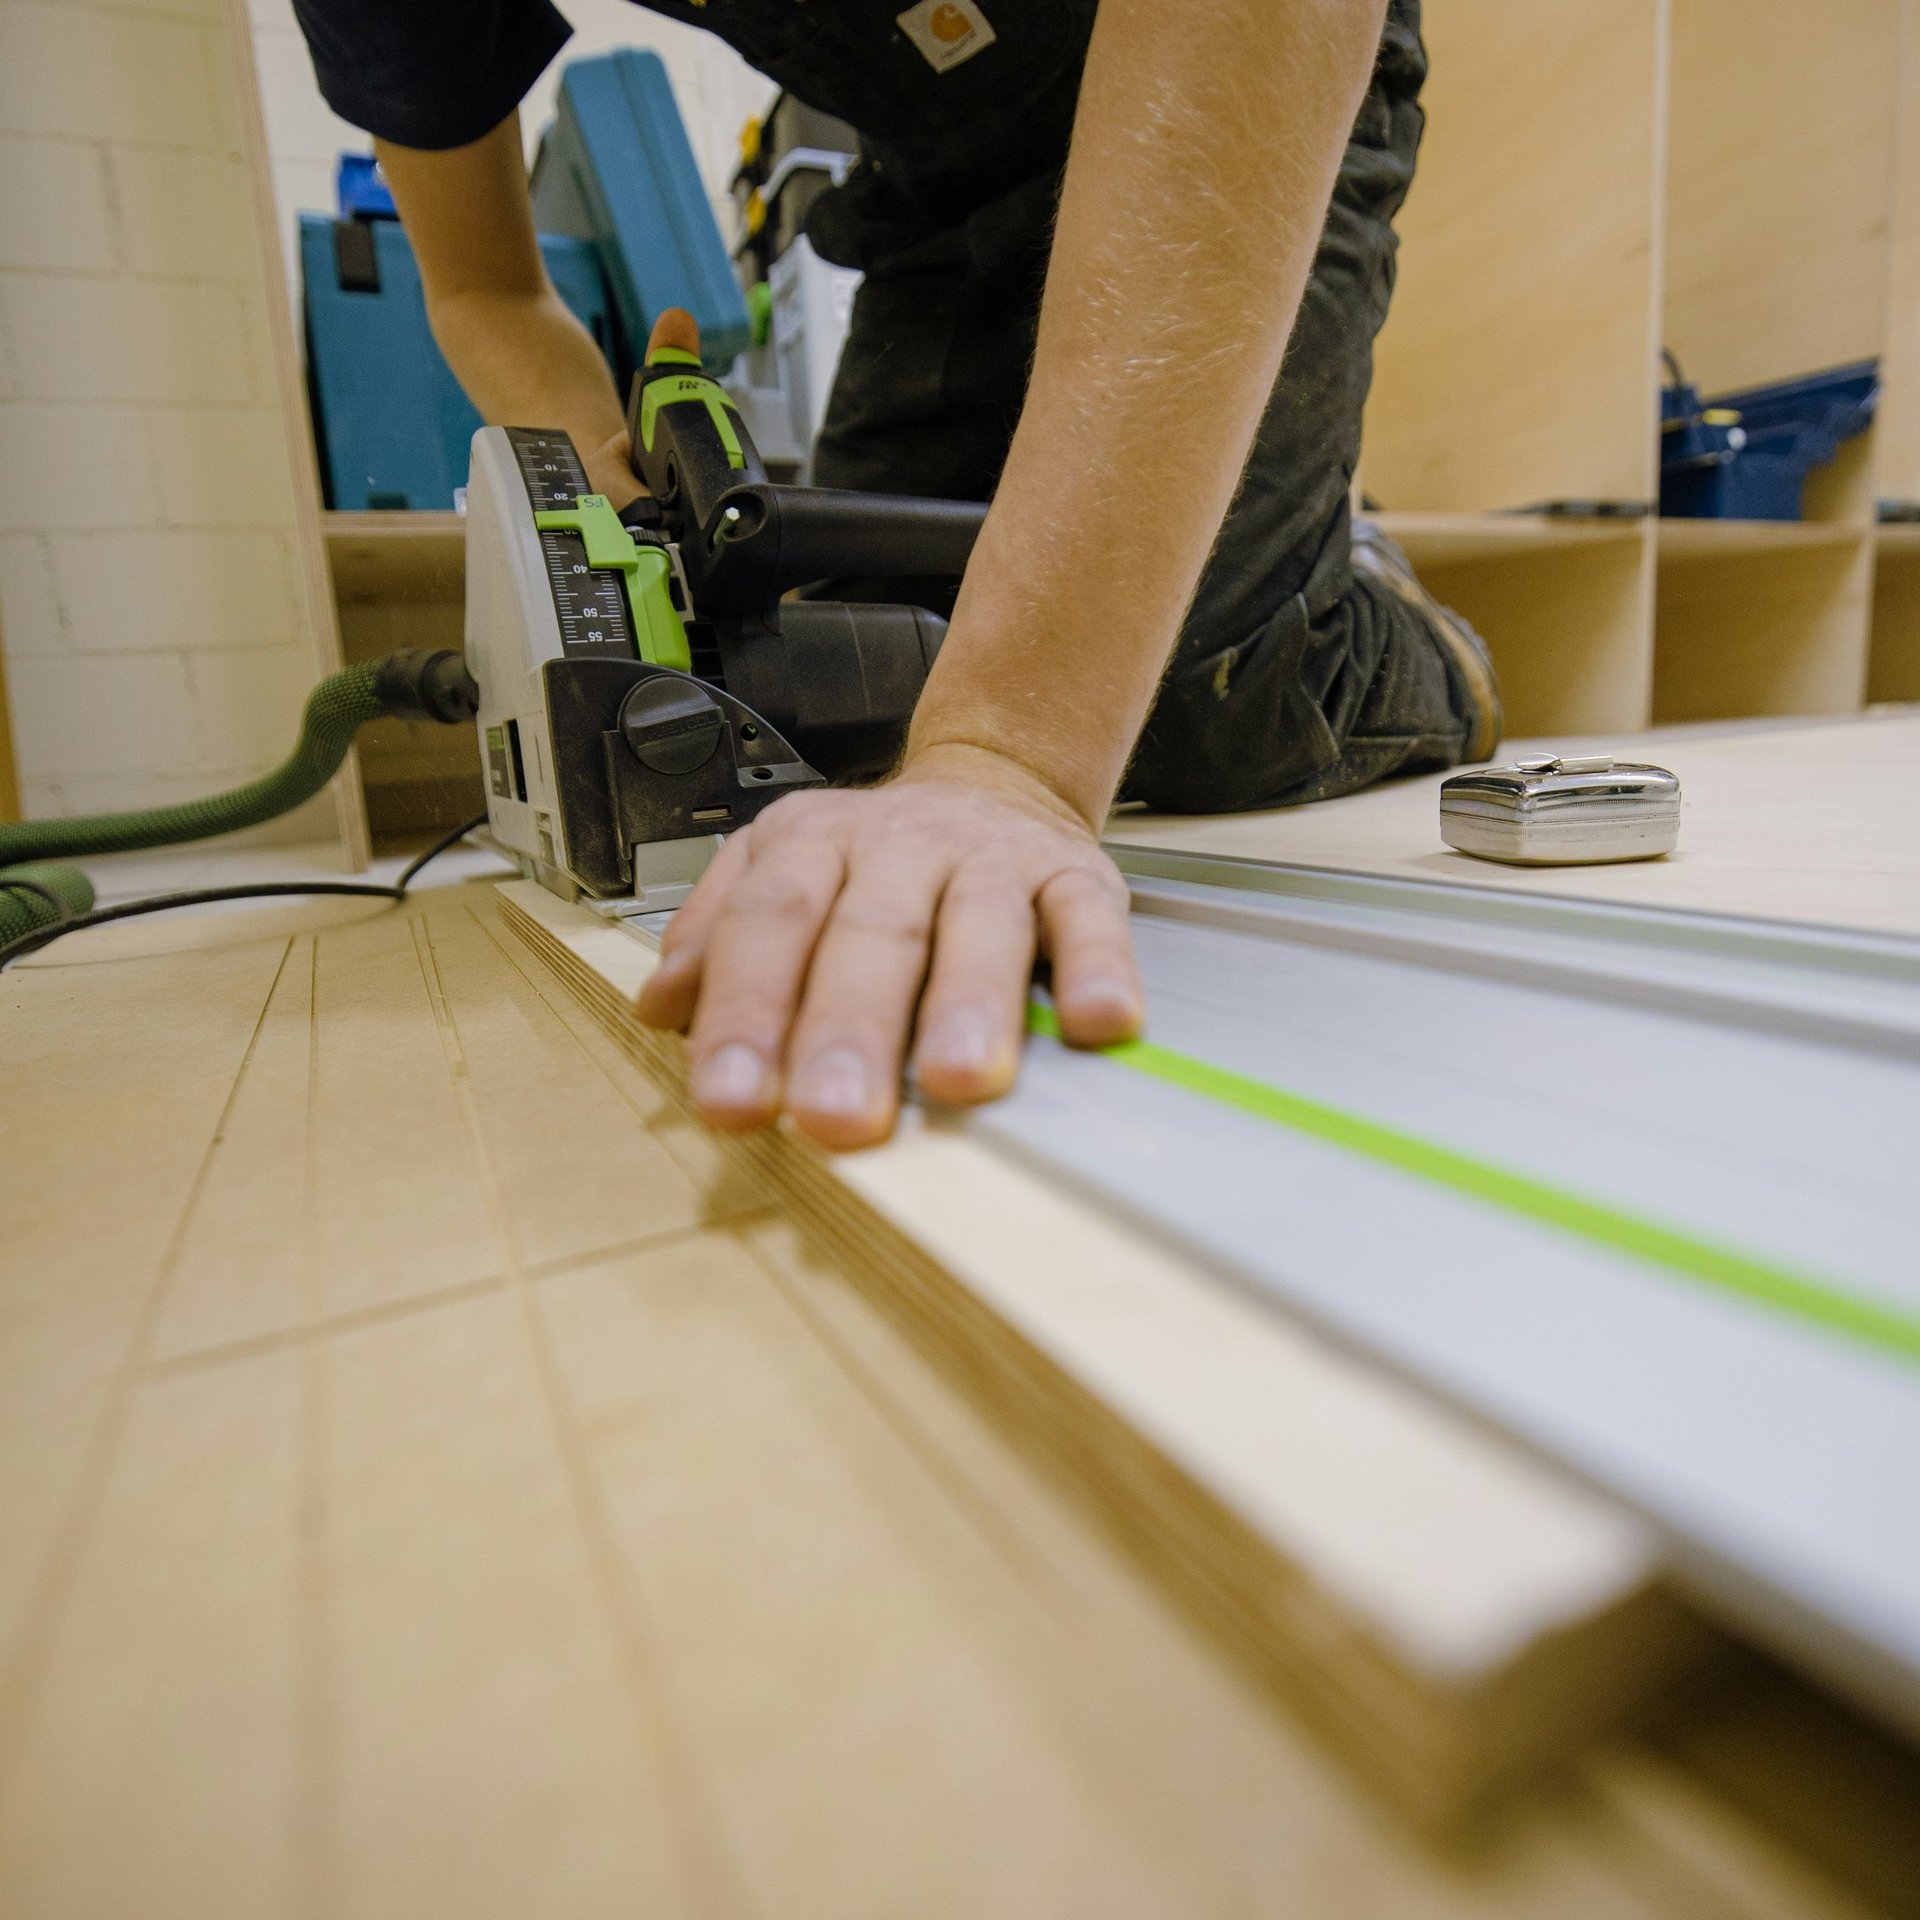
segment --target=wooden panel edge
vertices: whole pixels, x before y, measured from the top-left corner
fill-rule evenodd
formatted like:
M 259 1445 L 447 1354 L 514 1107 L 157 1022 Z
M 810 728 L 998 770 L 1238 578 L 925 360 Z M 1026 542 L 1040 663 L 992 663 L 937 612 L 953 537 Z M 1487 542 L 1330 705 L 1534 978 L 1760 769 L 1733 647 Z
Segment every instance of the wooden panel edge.
M 21 799 L 18 781 L 16 752 L 12 728 L 6 676 L 4 630 L 0 628 L 0 822 L 14 822 L 22 817 Z
M 255 242 L 272 363 L 274 397 L 281 415 L 294 508 L 295 573 L 304 605 L 317 675 L 331 674 L 344 664 L 331 572 L 322 535 L 318 461 L 291 305 L 281 264 L 277 207 L 247 0 L 222 0 L 221 11 L 237 143 L 248 175 L 254 214 Z M 366 871 L 372 854 L 357 755 L 351 748 L 330 786 L 340 843 L 349 871 Z

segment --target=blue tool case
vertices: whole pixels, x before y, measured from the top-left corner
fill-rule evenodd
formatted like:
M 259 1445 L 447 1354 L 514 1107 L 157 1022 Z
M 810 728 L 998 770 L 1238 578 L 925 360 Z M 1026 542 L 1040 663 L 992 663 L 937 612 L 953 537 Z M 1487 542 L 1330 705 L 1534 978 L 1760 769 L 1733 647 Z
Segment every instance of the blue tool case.
M 555 122 L 545 133 L 535 162 L 531 187 L 536 224 L 544 232 L 590 241 L 598 247 L 624 338 L 625 357 L 638 364 L 654 321 L 670 306 L 690 311 L 699 325 L 704 362 L 713 371 L 724 371 L 748 343 L 749 325 L 745 301 L 693 155 L 663 62 L 650 52 L 627 50 L 573 62 L 563 70 Z
M 1878 361 L 1868 360 L 1808 376 L 1702 399 L 1696 388 L 1677 378 L 1662 391 L 1660 512 L 1665 516 L 1794 521 L 1803 518 L 1803 490 L 1807 475 L 1833 458 L 1842 444 L 1870 426 L 1879 392 Z
M 417 264 L 404 231 L 394 219 L 299 215 L 309 388 L 327 504 L 339 510 L 451 509 L 466 480 L 470 440 L 482 423 L 436 346 L 429 326 Z M 553 285 L 613 363 L 613 314 L 595 250 L 582 240 L 543 235 L 540 244 Z

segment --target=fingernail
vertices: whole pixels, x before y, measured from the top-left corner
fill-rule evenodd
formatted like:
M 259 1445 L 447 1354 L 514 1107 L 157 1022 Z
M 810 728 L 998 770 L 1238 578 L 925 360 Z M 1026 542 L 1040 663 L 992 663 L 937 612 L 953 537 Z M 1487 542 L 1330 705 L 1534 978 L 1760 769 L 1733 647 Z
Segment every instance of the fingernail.
M 789 1092 L 789 1105 L 796 1110 L 823 1116 L 854 1118 L 866 1116 L 873 1104 L 872 1083 L 865 1061 L 849 1049 L 835 1049 L 806 1063 L 796 1075 Z
M 698 1104 L 707 1107 L 732 1110 L 749 1110 L 763 1102 L 768 1068 L 760 1055 L 750 1046 L 738 1042 L 725 1045 L 695 1068 L 690 1087 Z
M 1129 983 L 1116 977 L 1098 977 L 1076 983 L 1071 996 L 1073 1011 L 1082 1016 L 1098 1012 L 1110 1012 L 1129 1018 L 1137 1017 L 1140 1009 L 1137 993 Z
M 920 1050 L 923 1063 L 962 1073 L 981 1071 L 988 1065 L 991 1048 L 991 1031 L 985 1012 L 975 1007 L 959 1007 L 944 1013 L 930 1030 Z

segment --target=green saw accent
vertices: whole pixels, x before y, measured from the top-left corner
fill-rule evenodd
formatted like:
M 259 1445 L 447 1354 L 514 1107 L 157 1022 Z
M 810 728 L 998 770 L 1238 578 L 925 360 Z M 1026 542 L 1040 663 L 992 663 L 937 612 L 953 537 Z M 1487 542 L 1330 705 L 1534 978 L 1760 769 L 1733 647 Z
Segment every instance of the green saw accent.
M 747 289 L 746 300 L 750 329 L 749 338 L 750 345 L 757 348 L 768 344 L 772 333 L 772 297 L 768 281 L 760 280 Z
M 1909 1363 L 1920 1366 L 1920 1319 L 1830 1282 L 1694 1236 L 1336 1108 L 1150 1042 L 1132 1040 L 1101 1051 L 1115 1063 L 1259 1118 L 1575 1237 L 1861 1342 Z M 1060 1028 L 1052 1008 L 1035 1003 L 1029 1010 L 1030 1030 L 1059 1040 Z
M 715 382 L 700 375 L 675 375 L 649 380 L 641 391 L 640 432 L 643 451 L 652 451 L 657 413 L 664 406 L 695 400 L 705 405 L 725 448 L 730 467 L 745 469 L 745 456 L 731 419 L 733 408 L 731 400 Z
M 654 349 L 649 353 L 646 364 L 650 367 L 666 365 L 683 365 L 699 368 L 702 363 L 698 354 L 683 348 L 664 346 Z
M 589 567 L 621 573 L 642 660 L 689 673 L 692 665 L 685 629 L 670 595 L 671 561 L 656 544 L 636 542 L 605 496 L 583 493 L 570 508 L 537 512 L 533 518 L 539 531 L 572 531 L 581 537 Z

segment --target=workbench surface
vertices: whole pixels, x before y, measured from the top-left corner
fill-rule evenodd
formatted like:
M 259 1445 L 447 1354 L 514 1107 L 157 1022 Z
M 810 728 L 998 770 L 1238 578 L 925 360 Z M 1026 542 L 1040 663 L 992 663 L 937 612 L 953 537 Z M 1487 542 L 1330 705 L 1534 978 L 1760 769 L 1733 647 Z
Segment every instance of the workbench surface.
M 273 1916 L 956 1915 L 1594 1916 L 1898 1912 L 1912 1852 L 1898 1761 L 1846 1774 L 1864 1748 L 1849 1731 L 1772 1799 L 1781 1820 L 1834 1795 L 1884 1837 L 1847 1857 L 1775 1826 L 1736 1753 L 1827 1721 L 1791 1680 L 1741 1656 L 1684 1728 L 1617 1741 L 1448 1850 L 1415 1835 L 1162 1596 L 1161 1590 L 701 1134 L 504 928 L 489 884 L 428 888 L 402 909 L 345 900 L 130 925 L 74 939 L 0 978 L 0 1540 L 0 1909 L 12 1915 Z M 1305 814 L 1283 823 L 1290 859 L 1332 844 Z

